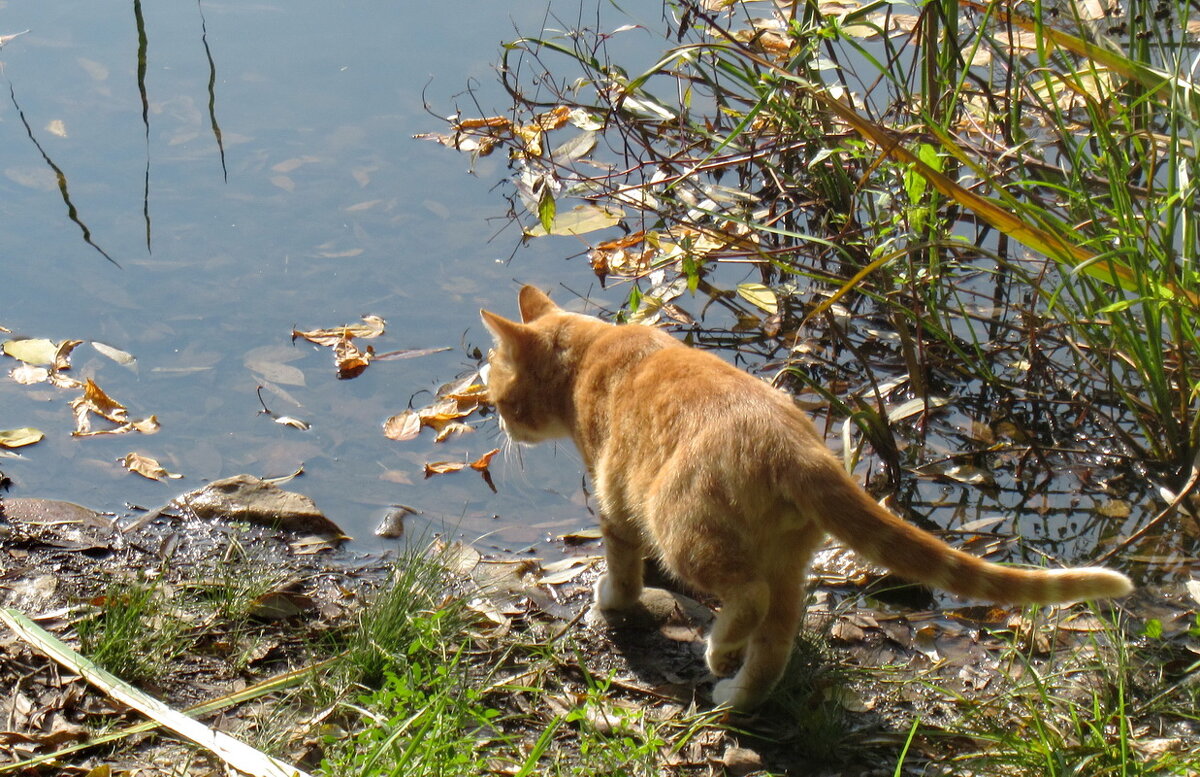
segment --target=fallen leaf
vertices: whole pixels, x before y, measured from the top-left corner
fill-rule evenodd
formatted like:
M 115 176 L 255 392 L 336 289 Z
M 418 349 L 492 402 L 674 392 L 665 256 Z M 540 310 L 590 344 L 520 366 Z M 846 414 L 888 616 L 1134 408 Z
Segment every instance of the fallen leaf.
M 136 365 L 136 359 L 132 354 L 101 342 L 92 341 L 91 346 L 100 353 L 115 362 L 123 366 L 130 367 Z
M 50 366 L 54 364 L 59 344 L 47 339 L 11 339 L 4 342 L 3 347 L 4 353 L 23 362 L 37 366 Z
M 424 474 L 426 478 L 439 474 L 445 474 L 459 471 L 463 469 L 468 465 L 464 462 L 457 462 L 442 461 L 438 462 L 430 462 L 424 464 Z
M 435 438 L 435 442 L 439 443 L 443 442 L 452 437 L 460 436 L 460 435 L 475 432 L 474 428 L 467 424 L 458 421 L 448 423 L 439 431 Z
M 73 350 L 84 341 L 81 340 L 65 340 L 58 344 L 53 361 L 54 370 L 66 370 L 70 369 L 70 355 Z
M 90 377 L 85 380 L 83 395 L 71 401 L 71 406 L 76 410 L 77 427 L 82 431 L 79 420 L 89 412 L 93 413 L 115 423 L 122 424 L 127 423 L 127 408 L 107 395 Z
M 371 315 L 364 315 L 362 324 L 345 325 L 339 327 L 306 331 L 292 330 L 293 341 L 298 337 L 323 346 L 336 347 L 341 340 L 356 338 L 373 338 L 381 335 L 385 332 L 386 321 L 379 316 Z
M 765 285 L 758 283 L 742 283 L 737 286 L 737 293 L 753 305 L 773 315 L 778 312 L 778 301 L 775 292 Z
M 618 208 L 607 208 L 588 203 L 574 207 L 570 211 L 559 212 L 554 216 L 550 229 L 546 229 L 542 223 L 525 231 L 526 235 L 530 237 L 549 235 L 581 235 L 617 225 L 625 215 L 624 211 Z
M 365 351 L 359 349 L 348 336 L 340 340 L 334 347 L 334 353 L 339 379 L 350 379 L 356 377 L 362 373 L 370 363 L 374 354 L 373 348 L 369 345 Z
M 131 451 L 121 460 L 121 464 L 129 471 L 150 479 L 160 481 L 164 478 L 179 479 L 184 475 L 170 472 L 163 468 L 157 460 Z
M 44 367 L 23 363 L 16 367 L 10 371 L 10 376 L 16 382 L 23 385 L 30 385 L 46 381 L 50 375 L 50 371 Z
M 416 438 L 422 428 L 421 417 L 414 411 L 410 409 L 388 418 L 383 427 L 384 435 L 389 439 L 402 442 Z
M 0 447 L 7 448 L 15 448 L 30 445 L 38 442 L 44 438 L 44 433 L 37 429 L 28 427 L 9 430 L 0 430 Z
M 484 454 L 469 465 L 473 469 L 483 472 L 488 470 L 490 462 L 495 455 L 499 453 L 499 447 Z
M 452 350 L 451 347 L 435 347 L 437 348 L 414 349 L 405 349 L 387 352 L 375 355 L 374 359 L 378 361 L 408 359 Z

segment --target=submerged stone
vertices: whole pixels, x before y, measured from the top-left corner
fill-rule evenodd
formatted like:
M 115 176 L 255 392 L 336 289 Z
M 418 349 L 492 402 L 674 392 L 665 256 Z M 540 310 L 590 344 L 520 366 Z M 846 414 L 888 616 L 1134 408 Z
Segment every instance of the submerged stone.
M 204 520 L 219 519 L 245 522 L 300 533 L 343 536 L 341 529 L 321 512 L 310 498 L 301 494 L 284 490 L 273 484 L 251 475 L 242 474 L 215 481 L 202 488 L 177 497 L 173 503 Z

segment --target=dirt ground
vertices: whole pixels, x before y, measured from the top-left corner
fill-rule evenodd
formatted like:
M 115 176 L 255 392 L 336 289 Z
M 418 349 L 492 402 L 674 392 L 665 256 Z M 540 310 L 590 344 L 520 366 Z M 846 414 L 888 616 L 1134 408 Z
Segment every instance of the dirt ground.
M 756 716 L 725 719 L 723 726 L 704 727 L 685 747 L 664 755 L 664 774 L 719 774 L 892 775 L 915 716 L 925 731 L 945 731 L 945 741 L 919 740 L 911 753 L 948 753 L 965 745 L 956 725 L 965 709 L 989 698 L 1014 715 L 1022 714 L 1014 696 L 1031 668 L 1052 666 L 1071 675 L 1082 703 L 1095 676 L 1093 660 L 1112 648 L 1113 629 L 1084 608 L 1046 608 L 1034 616 L 1015 608 L 943 607 L 919 590 L 885 600 L 888 579 L 860 567 L 850 554 L 831 548 L 820 555 L 815 571 L 822 579 L 811 598 L 807 626 L 816 636 L 802 637 L 783 691 Z M 245 627 L 226 631 L 217 621 L 196 623 L 190 647 L 142 689 L 180 710 L 313 663 L 320 633 L 351 628 L 369 592 L 386 580 L 394 558 L 360 557 L 328 545 L 308 543 L 290 533 L 255 526 L 198 519 L 167 510 L 150 520 L 115 519 L 54 504 L 42 515 L 0 520 L 0 606 L 15 608 L 77 648 L 77 625 L 110 597 L 114 583 L 138 579 L 180 591 L 208 584 L 233 585 L 243 573 L 265 584 L 254 594 Z M 616 627 L 592 623 L 585 616 L 600 563 L 598 543 L 584 540 L 553 561 L 485 556 L 465 545 L 453 556 L 452 574 L 476 587 L 468 606 L 478 617 L 481 639 L 499 648 L 518 634 L 527 642 L 565 640 L 579 660 L 555 665 L 555 683 L 566 691 L 583 687 L 585 676 L 608 678 L 610 692 L 620 703 L 652 708 L 655 719 L 666 720 L 709 708 L 712 682 L 703 663 L 703 639 L 715 602 L 694 599 L 659 577 L 643 598 L 644 608 Z M 26 759 L 88 740 L 102 720 L 106 728 L 142 722 L 143 718 L 49 660 L 14 633 L 0 629 L 0 688 L 13 689 L 0 703 L 0 775 Z M 118 748 L 95 748 L 61 758 L 54 774 L 88 774 L 96 756 L 131 775 L 219 774 L 213 759 L 169 737 L 146 733 L 123 739 Z M 1180 634 L 1197 606 L 1185 598 L 1142 592 L 1122 606 L 1167 623 L 1168 637 Z M 267 700 L 226 708 L 207 722 L 238 737 L 261 736 Z M 294 764 L 314 768 L 320 755 L 315 739 L 298 730 L 284 748 Z M 1146 733 L 1156 746 L 1189 747 L 1200 741 L 1196 726 L 1165 737 Z M 515 695 L 502 703 L 517 712 L 547 701 Z M 914 775 L 929 756 L 911 755 Z M 881 592 L 866 599 L 864 589 Z

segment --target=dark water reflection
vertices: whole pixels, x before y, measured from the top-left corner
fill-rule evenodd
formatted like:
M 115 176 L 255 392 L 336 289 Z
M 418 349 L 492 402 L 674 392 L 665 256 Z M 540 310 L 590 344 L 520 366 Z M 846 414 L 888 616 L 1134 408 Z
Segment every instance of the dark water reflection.
M 503 203 L 490 188 L 503 174 L 503 159 L 483 159 L 468 177 L 465 158 L 410 137 L 440 126 L 424 109 L 424 97 L 447 113 L 458 100 L 466 112 L 503 110 L 492 69 L 500 41 L 543 24 L 545 4 L 348 2 L 231 3 L 13 0 L 0 4 L 0 36 L 30 30 L 0 50 L 5 87 L 0 109 L 0 324 L 20 336 L 98 340 L 137 355 L 136 368 L 123 368 L 84 345 L 75 352 L 75 376 L 90 376 L 137 417 L 156 413 L 163 426 L 159 434 L 71 439 L 70 392 L 0 380 L 0 429 L 36 425 L 48 437 L 0 466 L 14 481 L 13 495 L 61 498 L 117 512 L 128 502 L 154 507 L 183 488 L 239 472 L 280 476 L 304 464 L 307 474 L 290 486 L 309 495 L 366 548 L 378 545 L 370 531 L 389 502 L 421 508 L 430 524 L 459 526 L 470 535 L 498 531 L 494 542 L 516 547 L 588 522 L 574 453 L 550 448 L 524 453 L 525 477 L 516 459 L 494 464 L 498 496 L 471 472 L 422 482 L 423 461 L 476 456 L 496 445 L 494 426 L 436 448 L 428 440 L 393 444 L 379 432 L 382 420 L 470 366 L 469 350 L 486 346 L 476 313 L 481 305 L 512 312 L 517 281 L 580 280 L 580 269 L 560 262 L 578 244 L 559 238 L 534 243 L 508 265 L 518 235 L 503 228 Z M 351 323 L 370 312 L 390 322 L 377 350 L 452 346 L 452 351 L 418 359 L 377 363 L 354 381 L 337 381 L 328 351 L 290 342 L 290 330 Z M 151 456 L 188 478 L 163 486 L 124 472 L 115 461 L 132 450 Z M 274 410 L 314 424 L 307 433 L 279 426 L 258 412 L 257 385 Z

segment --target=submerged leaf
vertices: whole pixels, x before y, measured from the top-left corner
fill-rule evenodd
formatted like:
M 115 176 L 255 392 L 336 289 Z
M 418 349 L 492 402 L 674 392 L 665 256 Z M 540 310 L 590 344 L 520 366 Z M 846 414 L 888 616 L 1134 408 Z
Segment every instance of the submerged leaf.
M 163 468 L 157 460 L 131 451 L 121 460 L 121 464 L 129 471 L 153 480 L 160 480 L 164 478 L 179 479 L 184 475 L 170 472 Z

